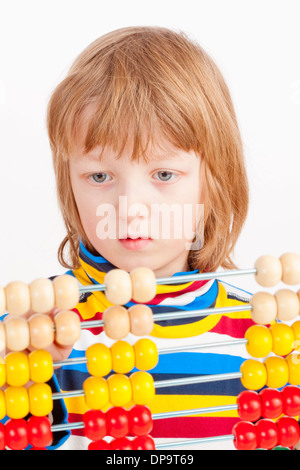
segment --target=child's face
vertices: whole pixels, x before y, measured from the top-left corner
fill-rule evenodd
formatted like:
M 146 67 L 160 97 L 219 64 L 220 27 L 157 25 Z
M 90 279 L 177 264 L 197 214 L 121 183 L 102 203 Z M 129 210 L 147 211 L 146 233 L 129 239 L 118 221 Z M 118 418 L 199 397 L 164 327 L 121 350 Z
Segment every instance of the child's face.
M 99 161 L 100 147 L 96 147 L 87 154 L 83 154 L 83 148 L 80 144 L 75 147 L 70 163 L 70 174 L 72 187 L 82 224 L 89 241 L 98 252 L 114 265 L 129 272 L 135 267 L 146 266 L 153 270 L 157 277 L 170 276 L 179 271 L 185 271 L 189 269 L 187 261 L 190 247 L 196 226 L 196 205 L 202 202 L 201 186 L 202 168 L 200 157 L 193 152 L 187 152 L 178 149 L 165 140 L 160 139 L 167 154 L 162 155 L 162 150 L 153 150 L 150 154 L 150 160 L 147 164 L 142 158 L 139 162 L 131 161 L 131 148 L 127 145 L 121 158 L 116 161 L 114 152 L 106 147 Z M 141 248 L 129 249 L 130 243 L 124 241 L 129 234 L 134 238 L 152 238 Z M 157 208 L 162 215 L 158 216 Z M 172 206 L 175 211 L 172 216 Z

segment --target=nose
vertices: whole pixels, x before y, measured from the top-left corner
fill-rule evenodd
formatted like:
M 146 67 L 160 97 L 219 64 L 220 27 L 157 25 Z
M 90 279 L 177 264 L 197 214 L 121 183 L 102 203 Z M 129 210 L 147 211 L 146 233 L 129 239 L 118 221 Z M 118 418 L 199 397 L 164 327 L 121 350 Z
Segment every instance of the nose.
M 119 223 L 122 228 L 121 230 L 124 235 L 136 233 L 135 227 L 139 226 L 141 234 L 144 235 L 148 230 L 146 226 L 150 217 L 150 208 L 149 193 L 147 196 L 147 190 L 146 186 L 140 183 L 135 182 L 130 182 L 122 187 L 118 195 L 118 200 L 116 206 L 116 211 L 118 215 Z

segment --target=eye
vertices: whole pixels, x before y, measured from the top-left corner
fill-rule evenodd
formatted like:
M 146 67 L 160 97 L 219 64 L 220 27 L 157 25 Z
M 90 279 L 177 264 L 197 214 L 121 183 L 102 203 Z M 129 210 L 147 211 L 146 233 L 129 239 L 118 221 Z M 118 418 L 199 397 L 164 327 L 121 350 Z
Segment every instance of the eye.
M 89 179 L 93 180 L 91 181 L 97 183 L 101 183 L 105 182 L 105 177 L 108 176 L 106 172 L 105 174 L 104 172 L 102 173 L 95 173 L 89 176 Z
M 171 180 L 172 176 L 175 177 L 176 175 L 174 173 L 166 171 L 167 170 L 161 170 L 163 171 L 158 171 L 156 174 L 160 175 L 159 180 L 160 178 L 160 181 L 166 182 Z

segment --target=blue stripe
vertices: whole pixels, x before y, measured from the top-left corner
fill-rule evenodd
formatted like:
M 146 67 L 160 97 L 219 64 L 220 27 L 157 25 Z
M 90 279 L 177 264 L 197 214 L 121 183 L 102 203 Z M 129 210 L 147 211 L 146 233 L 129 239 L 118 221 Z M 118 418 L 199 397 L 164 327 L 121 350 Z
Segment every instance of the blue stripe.
M 164 354 L 160 355 L 158 364 L 149 372 L 156 374 L 191 374 L 195 375 L 210 374 L 218 374 L 236 372 L 240 370 L 241 365 L 245 360 L 244 358 L 237 356 L 210 353 L 188 352 L 178 352 L 180 353 Z M 73 370 L 88 373 L 86 364 L 75 364 L 73 365 L 63 366 L 63 370 Z M 73 350 L 69 358 L 80 357 L 85 357 L 85 351 L 79 350 Z M 133 372 L 138 369 L 134 369 Z

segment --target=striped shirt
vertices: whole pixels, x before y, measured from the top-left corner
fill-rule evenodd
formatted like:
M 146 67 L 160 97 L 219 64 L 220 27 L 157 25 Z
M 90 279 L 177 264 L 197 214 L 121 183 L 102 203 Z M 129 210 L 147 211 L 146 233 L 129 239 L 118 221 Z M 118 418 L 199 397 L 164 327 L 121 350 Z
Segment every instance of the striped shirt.
M 150 372 L 155 381 L 183 378 L 192 378 L 196 376 L 239 372 L 242 362 L 249 357 L 244 345 L 203 348 L 199 347 L 204 344 L 243 338 L 246 330 L 253 324 L 249 310 L 220 314 L 211 314 L 204 316 L 157 321 L 149 338 L 156 343 L 158 349 L 177 346 L 195 345 L 192 350 L 160 355 L 158 363 Z M 155 314 L 165 312 L 179 312 L 203 309 L 244 305 L 248 303 L 251 294 L 228 283 L 215 279 L 210 280 L 197 280 L 180 284 L 158 284 L 156 297 L 147 304 Z M 204 383 L 158 388 L 149 407 L 154 414 L 167 412 L 236 404 L 237 395 L 244 389 L 239 378 Z M 233 425 L 239 420 L 236 409 L 225 412 L 214 412 L 154 420 L 153 430 L 151 434 L 157 444 L 214 436 L 231 434 Z M 81 267 L 66 272 L 77 278 L 79 285 L 102 284 L 106 273 L 115 267 L 100 255 L 95 257 L 80 242 L 79 257 Z M 102 291 L 83 293 L 75 309 L 82 322 L 99 319 L 106 308 L 112 305 L 106 298 Z M 86 364 L 64 366 L 56 370 L 54 379 L 56 387 L 63 391 L 82 389 L 83 382 L 89 375 Z M 70 357 L 84 357 L 86 348 L 99 341 L 110 347 L 115 341 L 107 337 L 102 328 L 82 328 L 80 339 L 76 342 Z M 82 421 L 83 414 L 88 410 L 83 396 L 64 399 L 65 412 L 64 419 L 73 422 Z M 87 449 L 89 442 L 81 428 L 62 436 L 56 447 L 60 445 L 62 449 Z M 196 444 L 179 447 L 181 449 L 213 448 L 220 449 L 234 449 L 232 441 L 228 440 L 223 443 L 208 444 L 203 447 Z M 124 340 L 134 345 L 138 338 L 130 333 Z M 172 276 L 198 273 L 199 270 L 179 272 Z M 124 306 L 128 308 L 136 303 L 132 300 Z M 130 408 L 134 403 L 130 402 L 126 408 Z M 113 406 L 109 403 L 104 411 Z M 106 437 L 108 441 L 112 438 Z

